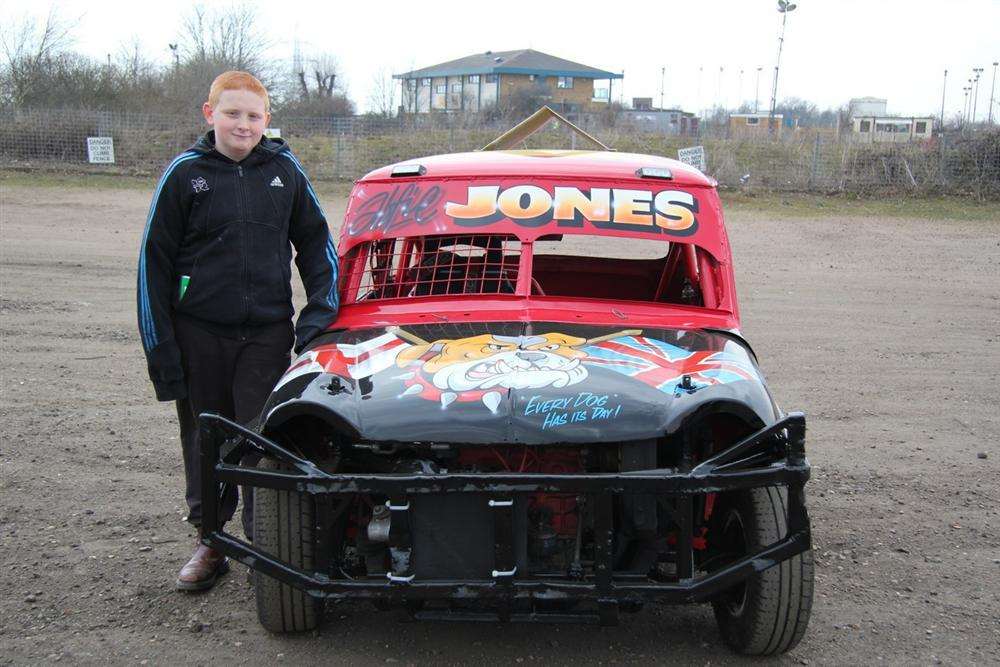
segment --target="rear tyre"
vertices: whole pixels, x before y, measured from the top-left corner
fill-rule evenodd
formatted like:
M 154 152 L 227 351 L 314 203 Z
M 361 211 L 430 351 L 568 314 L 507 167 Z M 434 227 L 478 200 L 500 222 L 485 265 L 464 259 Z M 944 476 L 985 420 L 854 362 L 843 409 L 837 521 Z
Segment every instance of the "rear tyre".
M 754 575 L 744 583 L 724 593 L 712 603 L 719 629 L 725 641 L 736 651 L 745 655 L 769 655 L 786 652 L 797 645 L 805 633 L 812 607 L 814 567 L 812 550 L 808 550 Z M 722 498 L 715 517 L 714 529 L 723 548 L 738 558 L 774 543 L 788 534 L 787 517 L 787 488 L 772 486 L 731 493 Z
M 313 567 L 315 545 L 313 540 L 314 504 L 310 495 L 272 489 L 256 488 L 253 497 L 254 510 L 253 533 L 253 545 L 285 562 L 308 572 Z M 323 613 L 323 602 L 295 588 L 255 571 L 253 577 L 259 621 L 264 628 L 275 633 L 291 633 L 315 630 L 321 622 Z M 270 470 L 286 470 L 290 468 L 266 457 L 258 464 L 259 468 Z

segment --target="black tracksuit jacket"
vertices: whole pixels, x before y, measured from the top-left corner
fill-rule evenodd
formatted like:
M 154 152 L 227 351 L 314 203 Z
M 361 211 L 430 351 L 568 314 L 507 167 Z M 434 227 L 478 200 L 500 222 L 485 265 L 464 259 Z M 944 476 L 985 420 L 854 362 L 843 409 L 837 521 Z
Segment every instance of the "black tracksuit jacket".
M 158 400 L 172 400 L 187 396 L 179 349 L 174 338 L 173 319 L 176 313 L 194 320 L 219 335 L 237 337 L 252 335 L 255 326 L 290 320 L 294 314 L 291 286 L 291 245 L 308 298 L 296 324 L 296 351 L 334 322 L 339 307 L 337 289 L 338 272 L 337 255 L 323 211 L 300 163 L 282 140 L 263 139 L 243 161 L 236 163 L 216 150 L 212 130 L 167 166 L 154 194 L 141 245 L 138 272 L 138 324 L 151 378 Z M 180 276 L 189 276 L 189 283 L 181 299 Z

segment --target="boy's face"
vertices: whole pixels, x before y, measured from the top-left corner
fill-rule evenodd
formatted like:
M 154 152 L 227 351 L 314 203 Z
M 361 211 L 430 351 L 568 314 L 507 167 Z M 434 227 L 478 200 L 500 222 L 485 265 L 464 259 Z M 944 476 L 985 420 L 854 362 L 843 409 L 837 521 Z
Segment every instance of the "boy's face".
M 235 161 L 240 161 L 247 157 L 260 140 L 271 116 L 265 109 L 264 97 L 247 90 L 225 90 L 221 94 L 217 103 L 214 107 L 207 102 L 203 106 L 203 114 L 207 123 L 215 129 L 216 150 Z

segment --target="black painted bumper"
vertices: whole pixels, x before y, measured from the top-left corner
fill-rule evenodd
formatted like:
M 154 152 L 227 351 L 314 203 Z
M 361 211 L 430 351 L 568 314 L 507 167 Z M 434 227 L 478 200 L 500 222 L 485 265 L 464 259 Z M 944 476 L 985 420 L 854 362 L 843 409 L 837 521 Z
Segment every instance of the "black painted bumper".
M 704 601 L 752 575 L 810 548 L 810 530 L 802 491 L 811 471 L 804 451 L 805 419 L 801 413 L 794 413 L 685 472 L 669 469 L 593 474 L 329 474 L 265 438 L 214 414 L 200 415 L 203 493 L 203 541 L 243 564 L 318 597 L 379 599 L 397 602 L 434 599 L 491 600 L 508 605 L 515 600 L 594 600 L 602 610 L 616 607 L 618 602 L 650 600 L 678 603 Z M 494 568 L 485 578 L 473 580 L 420 580 L 408 569 L 389 573 L 383 578 L 338 578 L 331 575 L 321 547 L 316 571 L 301 571 L 227 533 L 219 525 L 218 510 L 222 484 L 238 484 L 312 494 L 320 506 L 343 494 L 375 494 L 388 496 L 394 531 L 389 544 L 404 547 L 409 544 L 407 535 L 409 499 L 420 494 L 486 494 L 494 521 Z M 739 561 L 709 573 L 695 572 L 692 527 L 692 500 L 696 495 L 780 484 L 788 489 L 788 536 Z M 584 494 L 594 511 L 595 555 L 592 571 L 582 575 L 522 576 L 514 565 L 513 500 L 516 495 L 538 492 Z M 675 498 L 678 532 L 676 581 L 667 583 L 632 574 L 613 572 L 614 497 L 638 492 Z M 251 448 L 290 464 L 295 471 L 281 472 L 244 467 L 236 463 Z M 318 524 L 316 541 L 322 547 L 326 537 Z

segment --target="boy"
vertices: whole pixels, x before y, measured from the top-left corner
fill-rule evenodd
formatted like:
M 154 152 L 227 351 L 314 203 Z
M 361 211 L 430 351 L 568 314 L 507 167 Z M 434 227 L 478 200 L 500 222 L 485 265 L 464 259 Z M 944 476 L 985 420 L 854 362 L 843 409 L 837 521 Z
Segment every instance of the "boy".
M 323 212 L 302 167 L 284 142 L 262 137 L 270 118 L 268 93 L 259 80 L 246 72 L 228 71 L 215 78 L 202 113 L 211 129 L 167 167 L 155 191 L 143 236 L 138 267 L 138 324 L 157 400 L 176 400 L 185 470 L 189 522 L 200 527 L 201 497 L 197 415 L 208 410 L 245 424 L 256 418 L 275 383 L 288 366 L 294 337 L 296 353 L 332 323 L 338 311 L 336 252 Z M 181 570 L 175 586 L 180 590 L 209 589 L 229 567 L 223 555 L 199 543 L 189 561 Z M 290 271 L 291 245 L 308 298 L 293 333 Z M 221 515 L 226 521 L 233 516 L 237 502 L 236 489 L 231 489 L 223 501 Z M 244 530 L 251 537 L 252 496 L 244 486 Z

